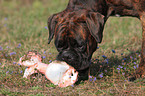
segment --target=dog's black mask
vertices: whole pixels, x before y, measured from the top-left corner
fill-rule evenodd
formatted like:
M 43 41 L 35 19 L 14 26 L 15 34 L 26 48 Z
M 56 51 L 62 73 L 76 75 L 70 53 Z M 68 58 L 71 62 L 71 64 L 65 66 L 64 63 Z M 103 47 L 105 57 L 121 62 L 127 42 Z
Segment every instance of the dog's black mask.
M 54 35 L 55 37 L 55 45 L 59 53 L 57 57 L 57 60 L 64 61 L 75 68 L 76 70 L 80 72 L 80 74 L 82 73 L 86 73 L 86 69 L 89 69 L 89 66 L 91 58 L 93 53 L 96 49 L 97 47 L 97 43 L 100 43 L 102 40 L 102 33 L 104 22 L 103 16 L 101 14 L 92 12 L 89 12 L 85 10 L 81 10 L 83 11 L 79 11 L 69 12 L 65 13 L 65 11 L 57 14 L 52 15 L 48 20 L 49 36 L 48 42 L 49 44 L 52 39 Z M 84 75 L 86 74 L 82 74 Z

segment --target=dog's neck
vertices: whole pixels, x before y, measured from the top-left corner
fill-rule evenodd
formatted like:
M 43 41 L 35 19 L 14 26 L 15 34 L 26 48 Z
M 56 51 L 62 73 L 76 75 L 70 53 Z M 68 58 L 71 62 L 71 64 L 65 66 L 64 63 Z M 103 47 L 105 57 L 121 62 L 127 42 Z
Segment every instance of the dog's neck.
M 140 10 L 135 7 L 135 2 L 133 2 L 134 0 L 127 1 L 125 0 L 69 0 L 69 3 L 66 9 L 66 10 L 70 10 L 72 11 L 77 10 L 81 11 L 79 10 L 83 10 L 85 9 L 89 11 L 95 12 L 99 12 L 101 14 L 105 16 L 105 18 L 103 18 L 107 20 L 109 16 L 128 16 L 139 17 L 138 10 Z

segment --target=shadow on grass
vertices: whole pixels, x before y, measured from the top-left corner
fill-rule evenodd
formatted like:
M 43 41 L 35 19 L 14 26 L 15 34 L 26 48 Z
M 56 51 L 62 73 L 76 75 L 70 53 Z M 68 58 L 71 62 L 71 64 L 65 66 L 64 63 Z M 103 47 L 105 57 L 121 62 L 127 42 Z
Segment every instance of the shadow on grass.
M 96 60 L 92 60 L 92 64 L 90 66 L 90 75 L 96 77 L 98 79 L 103 78 L 105 76 L 111 76 L 115 73 L 113 72 L 118 73 L 125 74 L 123 75 L 127 78 L 129 76 L 133 75 L 133 74 L 138 67 L 140 65 L 138 64 L 140 61 L 140 52 L 138 49 L 135 53 L 135 51 L 130 51 L 130 53 L 129 54 L 125 56 L 123 55 L 120 57 L 119 57 L 113 53 L 113 56 L 112 56 L 108 58 L 107 57 L 99 60 L 98 59 Z

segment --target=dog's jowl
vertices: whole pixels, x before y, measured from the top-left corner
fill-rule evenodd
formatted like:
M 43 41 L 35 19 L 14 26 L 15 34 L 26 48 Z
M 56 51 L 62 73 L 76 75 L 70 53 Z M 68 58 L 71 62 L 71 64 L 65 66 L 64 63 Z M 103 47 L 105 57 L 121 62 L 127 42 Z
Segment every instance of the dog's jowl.
M 129 16 L 136 17 L 141 20 L 142 26 L 142 44 L 141 59 L 139 67 L 137 71 L 136 72 L 135 78 L 139 77 L 143 77 L 145 74 L 145 0 L 70 0 L 65 10 L 59 13 L 53 14 L 53 15 L 49 17 L 48 21 L 49 35 L 48 43 L 50 43 L 54 36 L 55 38 L 55 45 L 59 53 L 57 57 L 58 60 L 67 62 L 69 64 L 75 68 L 79 73 L 79 74 L 80 79 L 87 79 L 88 75 L 90 61 L 93 53 L 97 48 L 97 44 L 102 42 L 103 35 L 103 31 L 105 23 L 109 17 L 109 16 L 113 16 L 117 15 L 122 16 Z

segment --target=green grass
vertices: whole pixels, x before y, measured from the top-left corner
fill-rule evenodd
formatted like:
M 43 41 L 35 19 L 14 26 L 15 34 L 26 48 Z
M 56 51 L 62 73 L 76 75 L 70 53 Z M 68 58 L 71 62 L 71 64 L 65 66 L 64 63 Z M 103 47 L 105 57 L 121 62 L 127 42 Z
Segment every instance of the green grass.
M 29 4 L 27 4 L 22 0 L 0 0 L 0 37 L 1 35 L 0 42 L 0 95 L 17 96 L 21 95 L 32 96 L 63 95 L 67 95 L 74 96 L 79 95 L 83 96 L 106 95 L 118 96 L 121 95 L 130 95 L 128 96 L 137 95 L 145 95 L 145 79 L 138 79 L 133 82 L 129 82 L 128 78 L 131 74 L 135 72 L 136 68 L 138 65 L 140 60 L 141 42 L 141 25 L 139 20 L 135 18 L 123 17 L 122 18 L 116 17 L 110 17 L 107 22 L 105 26 L 103 39 L 102 43 L 98 45 L 99 49 L 93 54 L 91 68 L 90 79 L 81 83 L 77 85 L 71 86 L 64 88 L 60 88 L 54 85 L 40 74 L 38 74 L 36 78 L 32 78 L 28 79 L 22 78 L 25 67 L 23 66 L 19 66 L 17 62 L 18 62 L 19 58 L 24 55 L 27 51 L 32 50 L 36 50 L 40 52 L 44 57 L 43 62 L 47 63 L 51 60 L 54 60 L 58 53 L 54 45 L 54 42 L 48 45 L 48 31 L 45 27 L 47 26 L 47 20 L 49 16 L 55 13 L 62 11 L 67 6 L 68 0 L 43 0 L 40 2 L 39 0 L 35 0 Z M 103 73 L 103 77 L 100 78 L 101 73 Z M 115 53 L 112 52 L 112 49 L 115 50 Z M 103 55 L 108 58 L 102 58 Z

